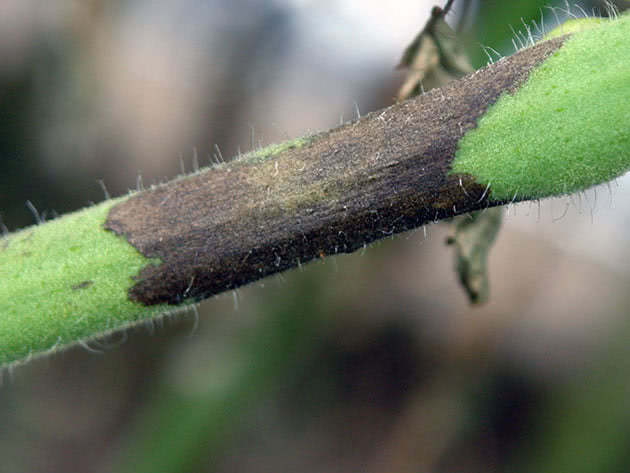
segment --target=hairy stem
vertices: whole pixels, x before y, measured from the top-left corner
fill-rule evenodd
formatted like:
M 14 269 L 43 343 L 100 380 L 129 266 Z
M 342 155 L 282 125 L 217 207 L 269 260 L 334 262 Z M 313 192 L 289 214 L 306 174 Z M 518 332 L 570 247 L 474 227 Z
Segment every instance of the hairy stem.
M 234 161 L 6 236 L 0 243 L 0 364 L 13 362 L 97 336 L 327 255 L 353 251 L 372 241 L 442 219 L 516 200 L 534 199 L 576 191 L 612 179 L 630 168 L 630 51 L 626 39 L 630 31 L 630 17 L 625 16 L 600 27 L 540 43 L 462 79 L 324 133 L 259 150 Z

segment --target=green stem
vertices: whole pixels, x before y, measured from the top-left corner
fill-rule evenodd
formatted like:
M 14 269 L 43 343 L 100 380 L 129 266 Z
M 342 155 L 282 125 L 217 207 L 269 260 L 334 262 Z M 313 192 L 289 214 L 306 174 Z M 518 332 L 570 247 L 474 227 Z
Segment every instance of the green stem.
M 118 329 L 298 265 L 330 254 L 353 251 L 372 241 L 437 220 L 515 200 L 534 199 L 578 191 L 609 180 L 630 169 L 630 80 L 629 15 L 595 28 L 541 43 L 451 84 L 321 134 L 261 150 L 240 159 L 136 194 L 101 204 L 13 234 L 0 241 L 0 364 L 16 362 Z

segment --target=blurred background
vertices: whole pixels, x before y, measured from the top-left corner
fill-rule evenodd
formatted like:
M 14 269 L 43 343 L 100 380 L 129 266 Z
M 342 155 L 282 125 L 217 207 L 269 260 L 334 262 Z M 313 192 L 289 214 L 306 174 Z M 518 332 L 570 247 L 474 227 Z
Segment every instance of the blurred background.
M 449 228 L 441 223 L 386 239 L 356 253 L 328 258 L 201 303 L 197 312 L 164 319 L 3 372 L 0 390 L 0 472 L 358 472 L 628 472 L 630 436 L 630 261 L 627 250 L 630 237 L 630 180 L 625 177 L 577 196 L 511 206 L 490 258 L 490 302 L 471 308 L 453 270 L 453 250 L 444 244 Z M 0 0 L 0 215 L 8 232 L 35 223 L 24 202 L 30 201 L 47 219 L 104 200 L 101 179 L 112 197 L 126 193 L 141 175 L 146 186 L 191 171 L 194 157 L 207 166 L 218 145 L 223 157 L 333 126 L 392 103 L 405 73 L 394 70 L 405 47 L 425 24 L 435 1 L 299 0 L 53 0 Z M 602 1 L 581 2 L 579 7 L 545 1 L 456 0 L 448 21 L 460 25 L 476 68 L 488 62 L 481 44 L 511 55 L 513 33 L 534 21 L 548 29 L 569 15 L 606 10 Z M 621 11 L 630 5 L 622 0 L 615 3 Z

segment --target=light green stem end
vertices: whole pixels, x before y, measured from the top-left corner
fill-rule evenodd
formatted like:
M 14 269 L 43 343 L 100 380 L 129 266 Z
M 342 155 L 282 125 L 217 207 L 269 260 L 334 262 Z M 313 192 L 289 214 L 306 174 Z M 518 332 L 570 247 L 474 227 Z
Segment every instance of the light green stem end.
M 599 26 L 574 33 L 552 56 L 530 74 L 528 81 L 513 95 L 503 95 L 478 122 L 478 127 L 466 134 L 460 142 L 451 172 L 471 174 L 483 186 L 489 185 L 492 200 L 507 201 L 517 198 L 542 198 L 580 191 L 615 178 L 630 169 L 630 38 L 630 16 L 625 15 L 616 20 L 605 20 Z
M 127 290 L 133 283 L 131 276 L 153 261 L 144 257 L 125 240 L 102 228 L 109 209 L 122 199 L 115 199 L 43 224 L 27 228 L 0 241 L 0 353 L 0 365 L 27 358 L 38 353 L 57 350 L 73 342 L 103 334 L 134 322 L 167 311 L 166 305 L 147 307 L 128 300 Z

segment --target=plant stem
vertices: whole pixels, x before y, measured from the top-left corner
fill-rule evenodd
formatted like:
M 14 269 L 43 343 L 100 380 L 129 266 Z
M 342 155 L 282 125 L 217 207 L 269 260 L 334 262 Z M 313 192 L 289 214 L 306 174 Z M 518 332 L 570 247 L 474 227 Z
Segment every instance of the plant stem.
M 370 242 L 438 220 L 504 203 L 575 192 L 612 179 L 630 168 L 630 51 L 626 40 L 630 31 L 630 15 L 591 30 L 553 39 L 521 51 L 460 80 L 326 132 L 259 150 L 236 160 L 5 236 L 0 241 L 0 364 L 16 362 L 125 327 L 151 317 L 186 307 L 191 303 L 327 255 L 354 251 Z

